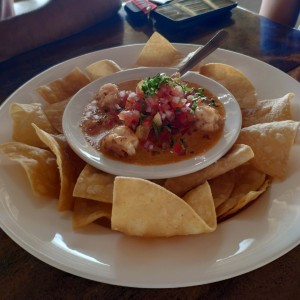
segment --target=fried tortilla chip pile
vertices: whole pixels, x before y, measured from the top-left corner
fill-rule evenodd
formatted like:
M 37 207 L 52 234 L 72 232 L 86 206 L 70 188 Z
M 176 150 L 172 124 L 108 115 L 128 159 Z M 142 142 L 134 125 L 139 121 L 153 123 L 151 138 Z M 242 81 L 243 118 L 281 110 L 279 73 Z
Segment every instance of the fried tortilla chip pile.
M 240 105 L 243 118 L 243 126 L 235 145 L 218 161 L 202 170 L 183 176 L 153 181 L 112 175 L 99 170 L 85 163 L 70 149 L 62 130 L 62 116 L 69 99 L 80 89 L 95 79 L 106 76 L 121 70 L 117 63 L 107 59 L 92 63 L 83 70 L 75 68 L 63 77 L 41 86 L 37 87 L 37 92 L 47 104 L 35 103 L 12 103 L 10 109 L 13 130 L 12 141 L 0 145 L 0 150 L 13 161 L 18 163 L 24 168 L 34 195 L 56 199 L 58 211 L 72 211 L 72 223 L 75 230 L 101 220 L 108 220 L 105 226 L 128 235 L 147 237 L 166 237 L 207 233 L 215 231 L 219 222 L 234 215 L 265 192 L 274 179 L 284 180 L 287 173 L 289 155 L 300 123 L 292 119 L 291 103 L 295 94 L 290 93 L 279 98 L 259 100 L 254 86 L 242 72 L 229 65 L 218 63 L 212 63 L 201 66 L 198 72 L 221 83 L 234 95 Z M 174 66 L 186 58 L 159 33 L 154 33 L 142 50 L 136 61 L 136 66 Z

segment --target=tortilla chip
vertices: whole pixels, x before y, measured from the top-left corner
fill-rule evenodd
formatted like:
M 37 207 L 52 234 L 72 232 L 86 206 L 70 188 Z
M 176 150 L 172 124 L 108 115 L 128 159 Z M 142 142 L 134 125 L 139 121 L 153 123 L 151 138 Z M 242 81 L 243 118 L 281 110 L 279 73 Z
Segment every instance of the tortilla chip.
M 253 158 L 254 154 L 252 150 L 249 146 L 240 144 L 242 145 L 234 145 L 231 150 L 216 162 L 206 168 L 193 173 L 177 177 L 167 179 L 164 186 L 170 191 L 179 196 L 183 196 L 187 192 L 198 185 L 203 183 L 207 180 L 209 180 L 221 175 L 231 170 L 232 170 L 238 166 L 243 164 Z
M 44 112 L 42 108 L 42 104 L 38 103 L 25 104 L 17 103 L 12 103 L 10 106 L 10 110 L 9 112 L 12 119 L 13 127 L 12 137 L 15 141 L 27 144 L 33 146 L 42 148 L 44 145 L 40 140 L 37 135 L 33 127 L 32 128 L 32 123 L 36 124 L 40 128 L 47 132 L 52 133 L 56 132 L 50 123 Z
M 66 100 L 59 102 L 47 105 L 44 109 L 44 112 L 52 126 L 56 129 L 57 132 L 62 133 L 63 133 L 62 122 L 63 115 L 65 108 L 68 103 L 70 99 L 66 99 Z
M 276 121 L 293 120 L 291 108 L 291 102 L 295 95 L 293 93 L 289 93 L 280 98 L 274 99 L 258 100 L 256 107 L 252 108 L 248 108 L 242 109 L 242 116 L 243 118 L 242 127 L 246 127 L 257 124 L 264 123 L 272 122 Z
M 112 204 L 103 203 L 98 201 L 90 200 L 91 199 L 76 198 L 75 200 L 73 213 L 72 218 L 72 224 L 74 229 L 79 229 L 77 228 L 83 227 L 96 221 L 102 218 L 105 218 L 109 220 L 111 219 Z
M 147 237 L 167 237 L 180 235 L 198 234 L 213 231 L 186 202 L 157 184 L 143 179 L 123 177 L 116 177 L 115 181 L 111 224 L 113 229 L 129 235 Z
M 270 184 L 270 180 L 268 178 L 259 189 L 255 191 L 251 191 L 246 194 L 240 198 L 236 202 L 234 206 L 218 218 L 218 221 L 220 221 L 226 218 L 235 214 L 245 207 L 247 205 L 257 199 L 260 195 L 266 191 Z
M 215 207 L 216 208 L 226 201 L 230 196 L 234 188 L 236 179 L 236 174 L 235 170 L 232 170 L 228 172 L 210 180 L 209 179 L 209 183 L 211 190 Z
M 242 129 L 236 143 L 242 143 L 250 146 L 255 154 L 254 158 L 251 160 L 251 164 L 261 171 L 275 178 L 282 179 L 286 176 L 287 169 L 290 151 L 295 139 L 296 134 L 299 126 L 299 122 L 293 121 L 282 121 L 278 122 L 275 122 L 253 125 Z
M 17 142 L 8 142 L 0 145 L 0 150 L 5 154 L 12 160 L 18 162 L 22 166 L 25 171 L 30 183 L 33 193 L 37 196 L 45 196 L 53 198 L 58 198 L 60 188 L 59 177 L 56 160 L 54 155 L 49 150 L 42 149 L 21 143 Z
M 58 79 L 51 82 L 46 85 L 39 86 L 36 90 L 45 101 L 49 103 L 54 103 L 62 101 L 72 96 L 83 87 L 90 83 L 89 79 L 80 69 L 76 67 L 68 74 L 64 77 Z
M 135 64 L 139 66 L 160 67 L 168 67 L 177 65 L 183 57 L 183 56 L 170 42 L 157 32 L 154 32 L 145 45 L 142 50 Z
M 229 211 L 238 205 L 239 202 L 247 195 L 251 192 L 255 192 L 262 186 L 266 179 L 266 175 L 253 167 L 251 164 L 246 164 L 239 167 L 235 169 L 236 175 L 236 181 L 234 189 L 229 199 L 228 199 L 217 208 L 216 211 L 218 217 L 225 215 Z
M 204 184 L 200 185 L 187 193 L 187 194 L 184 195 L 183 200 L 185 200 L 187 204 L 189 204 L 200 217 L 207 225 L 210 230 L 213 231 L 216 229 L 217 225 L 217 221 L 214 203 L 210 187 L 207 181 Z
M 104 172 L 97 169 L 87 164 L 79 176 L 77 180 L 76 184 L 74 188 L 73 195 L 75 197 L 79 197 L 108 203 L 112 203 L 113 197 L 113 187 L 115 176 Z
M 33 125 L 37 133 L 40 138 L 50 150 L 55 154 L 60 176 L 60 186 L 61 186 L 58 204 L 58 211 L 73 210 L 74 200 L 72 193 L 77 179 L 77 173 L 75 169 L 73 160 L 71 158 L 70 153 L 71 151 L 67 142 L 63 136 L 56 136 L 49 134 L 44 131 Z
M 111 60 L 105 59 L 106 60 L 101 60 L 91 64 L 88 66 L 86 68 L 87 73 L 92 81 L 97 79 L 100 78 L 113 74 L 122 70 L 120 66 L 118 64 Z
M 220 83 L 231 92 L 238 102 L 241 108 L 255 107 L 257 100 L 257 94 L 254 86 L 244 74 L 239 70 L 229 65 L 220 63 L 209 63 L 199 68 L 199 73 L 212 79 Z

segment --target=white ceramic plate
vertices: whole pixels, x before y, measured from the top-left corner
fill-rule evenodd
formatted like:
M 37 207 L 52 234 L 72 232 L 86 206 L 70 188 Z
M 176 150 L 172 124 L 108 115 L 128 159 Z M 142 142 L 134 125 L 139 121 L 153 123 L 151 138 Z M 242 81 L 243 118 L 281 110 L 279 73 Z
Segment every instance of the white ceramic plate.
M 63 117 L 63 130 L 70 145 L 77 154 L 84 160 L 91 165 L 97 168 L 112 174 L 150 179 L 155 179 L 175 177 L 197 171 L 204 168 L 213 163 L 225 154 L 233 144 L 237 138 L 241 127 L 241 113 L 240 108 L 237 102 L 230 92 L 221 85 L 210 79 L 194 72 L 187 72 L 181 79 L 198 84 L 213 93 L 223 104 L 226 113 L 226 117 L 223 134 L 215 146 L 205 153 L 186 160 L 175 163 L 150 166 L 136 165 L 110 159 L 94 148 L 87 142 L 80 126 L 82 115 L 85 107 L 92 99 L 102 85 L 108 83 L 112 82 L 117 84 L 125 81 L 141 79 L 154 76 L 159 73 L 164 73 L 171 76 L 177 69 L 165 68 L 138 68 L 119 72 L 107 77 L 99 79 L 91 83 L 82 89 L 71 99 L 66 108 Z
M 214 233 L 195 236 L 151 240 L 128 237 L 118 233 L 107 230 L 95 225 L 79 232 L 73 232 L 71 224 L 71 213 L 62 214 L 56 211 L 56 202 L 33 197 L 27 181 L 21 168 L 13 165 L 5 158 L 1 157 L 0 182 L 0 220 L 1 228 L 17 243 L 26 250 L 46 263 L 70 273 L 97 281 L 125 286 L 155 288 L 188 286 L 209 283 L 233 277 L 263 266 L 281 256 L 299 244 L 300 238 L 300 146 L 294 145 L 291 155 L 288 176 L 283 182 L 275 182 L 266 194 L 238 215 L 220 225 Z M 34 78 L 19 89 L 0 107 L 0 143 L 11 139 L 11 123 L 8 113 L 9 104 L 13 102 L 24 102 L 41 101 L 34 89 L 39 85 L 63 75 L 76 66 L 83 68 L 94 61 L 106 58 L 112 59 L 124 67 L 132 67 L 143 45 L 132 45 L 96 52 L 78 57 L 53 67 Z M 238 68 L 246 74 L 256 87 L 260 98 L 280 97 L 288 92 L 295 92 L 295 100 L 300 98 L 300 84 L 282 72 L 264 63 L 246 56 L 220 49 L 207 58 L 205 62 L 221 62 L 230 64 Z M 186 53 L 195 50 L 198 46 L 190 45 L 174 44 L 179 50 Z

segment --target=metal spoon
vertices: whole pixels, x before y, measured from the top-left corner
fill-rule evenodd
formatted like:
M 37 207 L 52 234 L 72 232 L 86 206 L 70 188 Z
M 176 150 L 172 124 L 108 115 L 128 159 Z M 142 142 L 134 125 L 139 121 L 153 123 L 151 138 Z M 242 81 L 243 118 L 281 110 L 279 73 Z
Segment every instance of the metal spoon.
M 199 47 L 186 62 L 184 62 L 182 66 L 180 66 L 177 72 L 182 76 L 188 71 L 190 70 L 198 63 L 214 51 L 227 39 L 229 35 L 227 31 L 223 30 L 220 30 L 217 34 L 202 47 Z

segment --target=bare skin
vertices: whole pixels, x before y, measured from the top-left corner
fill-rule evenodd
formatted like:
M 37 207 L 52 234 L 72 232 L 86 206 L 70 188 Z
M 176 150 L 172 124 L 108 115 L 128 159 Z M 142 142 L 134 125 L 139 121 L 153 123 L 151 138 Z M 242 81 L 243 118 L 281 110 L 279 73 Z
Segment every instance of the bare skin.
M 295 26 L 300 10 L 300 1 L 298 0 L 262 0 L 262 2 L 259 14 L 272 20 L 285 25 L 293 27 Z
M 49 0 L 49 2 L 40 8 L 28 13 L 6 19 L 0 22 L 0 35 L 1 39 L 0 56 L 0 62 L 6 60 L 15 55 L 68 36 L 81 31 L 99 22 L 108 18 L 117 13 L 121 5 L 121 0 L 84 0 Z

